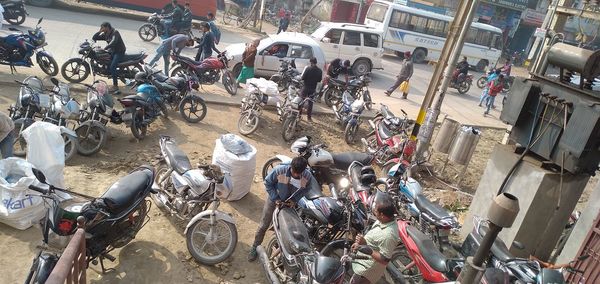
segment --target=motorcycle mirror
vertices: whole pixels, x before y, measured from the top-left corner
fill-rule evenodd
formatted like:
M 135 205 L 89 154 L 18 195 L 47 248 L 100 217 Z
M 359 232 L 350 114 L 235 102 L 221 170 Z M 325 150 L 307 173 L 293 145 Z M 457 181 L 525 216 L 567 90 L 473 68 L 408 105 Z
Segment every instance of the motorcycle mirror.
M 11 31 L 15 31 L 19 32 L 20 30 L 16 28 L 12 27 L 7 28 Z
M 42 17 L 38 20 L 37 25 L 40 25 L 43 19 L 43 17 Z
M 46 182 L 46 178 L 42 171 L 38 169 L 34 168 L 32 168 L 33 173 L 37 180 L 42 183 L 44 184 L 48 184 Z
M 525 248 L 525 247 L 521 242 L 517 241 L 513 241 L 512 245 L 516 248 L 520 250 L 526 249 Z
M 56 78 L 52 77 L 51 76 L 50 80 L 54 86 L 55 85 L 57 87 L 59 87 L 59 82 Z
M 591 256 L 588 254 L 585 255 L 580 256 L 576 259 L 579 261 L 581 261 L 585 260 Z

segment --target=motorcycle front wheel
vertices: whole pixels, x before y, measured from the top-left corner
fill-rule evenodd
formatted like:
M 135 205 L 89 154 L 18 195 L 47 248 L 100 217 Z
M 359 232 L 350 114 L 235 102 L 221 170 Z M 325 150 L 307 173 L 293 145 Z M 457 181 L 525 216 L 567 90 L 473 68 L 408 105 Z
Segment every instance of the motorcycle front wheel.
M 138 33 L 139 37 L 144 41 L 149 42 L 153 40 L 157 35 L 157 31 L 155 27 L 152 24 L 146 23 L 139 28 Z
M 344 133 L 344 138 L 346 143 L 350 145 L 353 144 L 356 138 L 356 134 L 358 129 L 358 124 L 356 123 L 348 123 L 346 126 Z
M 269 173 L 276 167 L 282 163 L 282 160 L 276 157 L 275 157 L 268 159 L 265 163 L 262 169 L 262 175 L 263 181 Z
M 227 70 L 223 73 L 222 78 L 222 83 L 226 90 L 230 95 L 235 96 L 237 93 L 237 89 L 238 89 L 236 80 L 231 72 Z
M 19 25 L 23 24 L 26 18 L 26 14 L 24 10 L 19 9 L 19 10 L 14 11 L 14 13 L 16 16 L 16 18 L 6 18 L 5 20 L 12 25 Z
M 207 112 L 207 108 L 205 103 L 203 99 L 195 95 L 186 95 L 181 101 L 179 105 L 179 110 L 182 117 L 187 121 L 191 123 L 197 123 L 204 119 Z
M 186 236 L 186 241 L 188 250 L 193 257 L 200 263 L 206 265 L 213 265 L 222 262 L 232 255 L 237 244 L 238 238 L 236 226 L 233 224 L 220 219 L 215 220 L 215 224 L 211 225 L 209 218 L 202 218 L 191 225 L 187 231 Z
M 106 142 L 107 136 L 106 129 L 97 125 L 83 124 L 75 129 L 75 131 L 78 137 L 78 153 L 84 156 L 89 156 L 98 153 Z
M 333 107 L 331 106 L 339 104 L 340 100 L 341 100 L 341 96 L 338 96 L 336 91 L 330 88 L 329 88 L 324 92 L 323 97 L 323 99 L 326 104 L 329 107 Z
M 238 121 L 238 129 L 240 133 L 241 134 L 246 136 L 251 134 L 257 130 L 259 122 L 259 118 L 255 115 L 250 112 L 252 111 L 248 111 L 243 113 L 242 113 Z
M 89 76 L 90 72 L 90 67 L 85 61 L 80 58 L 71 58 L 64 63 L 61 68 L 61 74 L 63 78 L 72 83 L 79 83 L 85 80 Z
M 37 61 L 40 68 L 44 73 L 50 76 L 55 76 L 57 75 L 59 71 L 59 67 L 55 59 L 45 54 L 42 54 L 38 53 L 37 56 Z
M 296 130 L 297 122 L 297 117 L 294 115 L 288 115 L 285 119 L 283 123 L 282 132 L 282 138 L 287 142 L 291 141 L 294 138 Z

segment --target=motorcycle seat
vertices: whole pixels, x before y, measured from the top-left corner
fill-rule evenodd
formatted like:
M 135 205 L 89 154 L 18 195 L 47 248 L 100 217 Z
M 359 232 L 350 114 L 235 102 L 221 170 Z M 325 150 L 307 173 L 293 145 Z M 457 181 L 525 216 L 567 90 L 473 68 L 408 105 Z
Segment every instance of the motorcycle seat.
M 180 174 L 183 174 L 193 168 L 189 159 L 185 153 L 180 149 L 177 146 L 172 140 L 168 140 L 170 141 L 166 141 L 165 145 L 167 157 L 171 165 L 176 172 Z
M 136 100 L 146 101 L 146 98 L 142 96 L 136 94 L 134 95 L 130 95 L 123 97 L 123 99 Z
M 121 61 L 118 65 L 120 67 L 126 67 L 138 62 L 142 61 L 147 55 L 143 53 L 140 53 L 136 54 L 126 54 L 124 55 L 122 60 Z
M 406 229 L 409 236 L 415 243 L 424 259 L 434 270 L 443 273 L 448 272 L 447 259 L 438 249 L 431 239 L 426 235 L 413 226 L 408 225 Z
M 151 187 L 154 177 L 154 173 L 149 168 L 140 168 L 124 177 L 123 177 L 116 182 L 100 197 L 109 212 L 113 214 L 117 214 L 123 211 L 134 203 L 135 200 L 144 196 L 146 191 Z
M 496 238 L 490 250 L 492 254 L 495 257 L 499 260 L 505 263 L 516 259 L 516 257 L 511 253 L 506 245 L 500 238 Z M 479 229 L 479 235 L 483 238 L 488 231 L 488 227 L 486 226 L 480 226 Z
M 380 123 L 378 129 L 378 133 L 382 140 L 386 140 L 393 136 L 393 134 L 390 130 L 386 125 L 385 123 Z
M 415 204 L 421 212 L 426 214 L 432 218 L 436 220 L 440 220 L 444 219 L 453 218 L 443 207 L 436 203 L 429 201 L 428 198 L 421 194 L 418 194 L 415 199 Z
M 334 78 L 330 78 L 330 82 L 332 85 L 339 86 L 344 86 L 346 84 L 345 80 L 342 80 Z
M 287 251 L 292 254 L 297 254 L 311 251 L 310 245 L 310 241 L 307 228 L 300 218 L 298 216 L 294 209 L 290 208 L 282 208 L 277 216 L 279 223 L 279 228 L 281 235 L 281 242 Z
M 305 196 L 308 200 L 313 200 L 324 196 L 322 192 L 321 187 L 314 177 L 312 178 L 311 179 L 309 189 Z
M 332 154 L 333 161 L 336 168 L 343 170 L 347 170 L 352 162 L 356 161 L 364 165 L 370 165 L 373 158 L 372 155 L 366 153 L 358 152 L 344 152 L 342 153 Z

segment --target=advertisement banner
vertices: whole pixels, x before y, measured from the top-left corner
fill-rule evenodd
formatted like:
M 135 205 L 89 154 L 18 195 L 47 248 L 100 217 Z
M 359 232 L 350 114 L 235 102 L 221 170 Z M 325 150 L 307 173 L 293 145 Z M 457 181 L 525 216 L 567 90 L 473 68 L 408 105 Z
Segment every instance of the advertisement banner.
M 487 2 L 493 4 L 497 6 L 501 6 L 507 8 L 518 10 L 523 10 L 527 8 L 528 8 L 529 0 L 485 0 L 482 2 Z

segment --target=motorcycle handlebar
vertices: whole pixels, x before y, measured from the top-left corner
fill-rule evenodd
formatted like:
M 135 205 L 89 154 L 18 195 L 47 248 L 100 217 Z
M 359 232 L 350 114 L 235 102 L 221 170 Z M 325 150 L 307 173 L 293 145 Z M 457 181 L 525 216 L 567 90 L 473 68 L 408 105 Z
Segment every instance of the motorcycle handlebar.
M 29 185 L 28 188 L 32 190 L 40 193 L 45 195 L 49 193 L 49 190 L 41 188 L 37 186 L 33 185 Z

